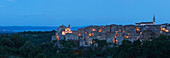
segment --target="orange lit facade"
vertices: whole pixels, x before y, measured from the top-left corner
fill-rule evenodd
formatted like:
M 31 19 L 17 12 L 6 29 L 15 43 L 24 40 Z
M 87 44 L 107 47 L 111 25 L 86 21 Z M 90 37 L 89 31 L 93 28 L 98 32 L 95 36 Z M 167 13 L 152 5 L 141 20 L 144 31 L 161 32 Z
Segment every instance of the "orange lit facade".
M 161 28 L 162 31 L 165 31 L 165 28 Z
M 136 38 L 137 41 L 139 38 Z
M 123 32 L 124 33 L 125 33 L 124 29 Z
M 90 33 L 89 36 L 94 36 L 94 33 Z
M 78 35 L 81 36 L 81 34 Z
M 70 28 L 66 28 L 65 31 L 62 31 L 62 35 L 65 35 L 67 33 L 72 33 L 72 32 Z
M 142 34 L 142 32 L 139 33 Z
M 56 37 L 58 41 L 60 40 L 58 34 Z
M 165 30 L 165 32 L 169 32 L 169 30 Z
M 106 29 L 106 27 L 103 28 Z
M 102 29 L 100 29 L 99 32 L 102 32 Z
M 127 34 L 130 35 L 130 33 Z
M 96 29 L 92 29 L 92 31 L 96 31 Z
M 166 28 L 161 28 L 161 31 L 169 32 L 169 30 L 164 29 Z
M 129 36 L 125 36 L 125 38 L 131 38 Z
M 138 27 L 136 27 L 136 31 L 139 31 Z
M 118 40 L 115 39 L 114 42 L 116 43 Z
M 114 37 L 117 38 L 117 36 Z

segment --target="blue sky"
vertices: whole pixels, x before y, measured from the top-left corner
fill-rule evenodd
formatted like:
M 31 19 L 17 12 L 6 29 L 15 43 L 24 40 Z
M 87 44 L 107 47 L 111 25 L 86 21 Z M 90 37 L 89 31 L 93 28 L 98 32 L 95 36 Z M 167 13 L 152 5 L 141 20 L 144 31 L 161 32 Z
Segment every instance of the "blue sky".
M 122 25 L 129 24 L 135 24 L 135 22 L 143 22 L 152 21 L 153 15 L 157 16 L 156 17 L 156 23 L 160 24 L 163 23 L 170 23 L 170 0 L 0 0 L 0 26 L 59 26 L 63 24 L 67 25 L 70 24 L 73 26 L 77 26 L 96 25 L 117 24 L 124 24 Z

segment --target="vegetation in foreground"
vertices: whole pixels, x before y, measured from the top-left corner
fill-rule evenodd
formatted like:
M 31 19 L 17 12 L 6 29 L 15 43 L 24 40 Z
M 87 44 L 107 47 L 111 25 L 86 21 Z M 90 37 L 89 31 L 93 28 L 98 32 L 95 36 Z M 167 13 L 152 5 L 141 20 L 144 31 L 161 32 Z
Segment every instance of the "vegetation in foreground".
M 75 45 L 75 43 L 68 43 L 66 42 L 65 48 L 61 48 L 53 47 L 53 43 L 50 43 L 51 36 L 55 34 L 55 31 L 52 31 L 48 32 L 26 32 L 9 35 L 8 34 L 4 34 L 0 35 L 0 58 L 65 58 L 70 57 L 68 58 L 83 57 L 104 57 L 121 58 L 170 58 L 170 42 L 168 38 L 170 38 L 170 36 L 166 36 L 162 35 L 160 37 L 156 38 L 151 41 L 146 41 L 140 42 L 140 40 L 137 40 L 133 42 L 127 41 L 129 40 L 124 40 L 120 46 L 116 47 L 100 47 L 96 48 L 92 47 L 80 47 L 76 49 L 69 46 L 67 45 Z M 104 41 L 100 41 L 100 43 L 105 43 Z M 99 46 L 102 46 L 102 44 L 100 45 L 99 43 Z

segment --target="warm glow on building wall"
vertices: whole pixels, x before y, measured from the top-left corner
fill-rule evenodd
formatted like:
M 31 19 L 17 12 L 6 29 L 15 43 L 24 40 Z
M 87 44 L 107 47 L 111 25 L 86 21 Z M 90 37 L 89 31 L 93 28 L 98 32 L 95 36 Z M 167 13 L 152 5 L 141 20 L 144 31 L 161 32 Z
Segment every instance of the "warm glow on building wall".
M 115 39 L 114 42 L 116 43 L 118 40 Z
M 103 28 L 106 29 L 106 27 Z
M 138 27 L 136 27 L 136 31 L 139 31 Z
M 117 36 L 114 37 L 117 38 Z
M 87 34 L 87 32 L 84 33 Z
M 140 38 L 135 39 L 138 40 Z
M 92 34 L 93 37 L 94 35 L 94 33 L 90 33 Z
M 59 42 L 59 36 L 57 34 L 56 38 L 58 39 Z
M 142 34 L 142 32 L 139 33 Z
M 130 35 L 130 33 L 127 34 Z
M 169 30 L 164 29 L 166 28 L 161 28 L 162 31 L 169 32 Z
M 165 32 L 169 32 L 169 30 L 165 30 Z
M 162 31 L 165 31 L 165 28 L 161 28 Z
M 93 42 L 90 43 L 93 44 Z
M 123 32 L 124 33 L 125 33 L 124 29 Z
M 94 29 L 92 29 L 92 31 L 97 31 Z
M 102 32 L 102 29 L 100 29 L 99 32 Z
M 70 28 L 66 28 L 65 31 L 62 31 L 62 35 L 65 35 L 67 33 L 72 33 L 72 32 Z
M 94 36 L 94 33 L 90 33 L 89 36 Z
M 65 35 L 65 33 L 66 32 L 62 31 L 62 35 Z
M 129 38 L 129 36 L 126 36 L 126 38 Z
M 89 34 L 89 36 L 92 36 L 92 34 Z
M 81 36 L 81 34 L 78 35 Z
M 116 31 L 116 37 L 118 35 L 118 31 Z

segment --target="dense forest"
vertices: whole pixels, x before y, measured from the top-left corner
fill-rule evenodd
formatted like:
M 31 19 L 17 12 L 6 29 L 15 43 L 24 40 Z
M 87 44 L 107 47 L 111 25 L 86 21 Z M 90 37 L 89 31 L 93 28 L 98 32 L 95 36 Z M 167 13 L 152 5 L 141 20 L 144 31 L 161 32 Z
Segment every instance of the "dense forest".
M 13 34 L 1 34 L 0 37 L 0 58 L 66 58 L 87 57 L 101 57 L 120 58 L 170 58 L 170 42 L 169 40 L 170 36 L 166 36 L 162 35 L 160 37 L 156 38 L 151 41 L 146 41 L 140 42 L 140 40 L 137 40 L 133 42 L 127 40 L 123 40 L 122 45 L 117 46 L 113 47 L 101 47 L 107 42 L 103 41 L 97 41 L 100 42 L 99 47 L 77 47 L 79 48 L 74 47 L 75 43 L 71 42 L 72 41 L 66 42 L 63 41 L 65 48 L 52 47 L 54 43 L 52 43 L 50 42 L 51 38 L 51 36 L 55 34 L 55 31 L 41 32 L 42 31 L 36 32 L 32 32 L 28 31 L 30 32 L 25 32 Z

